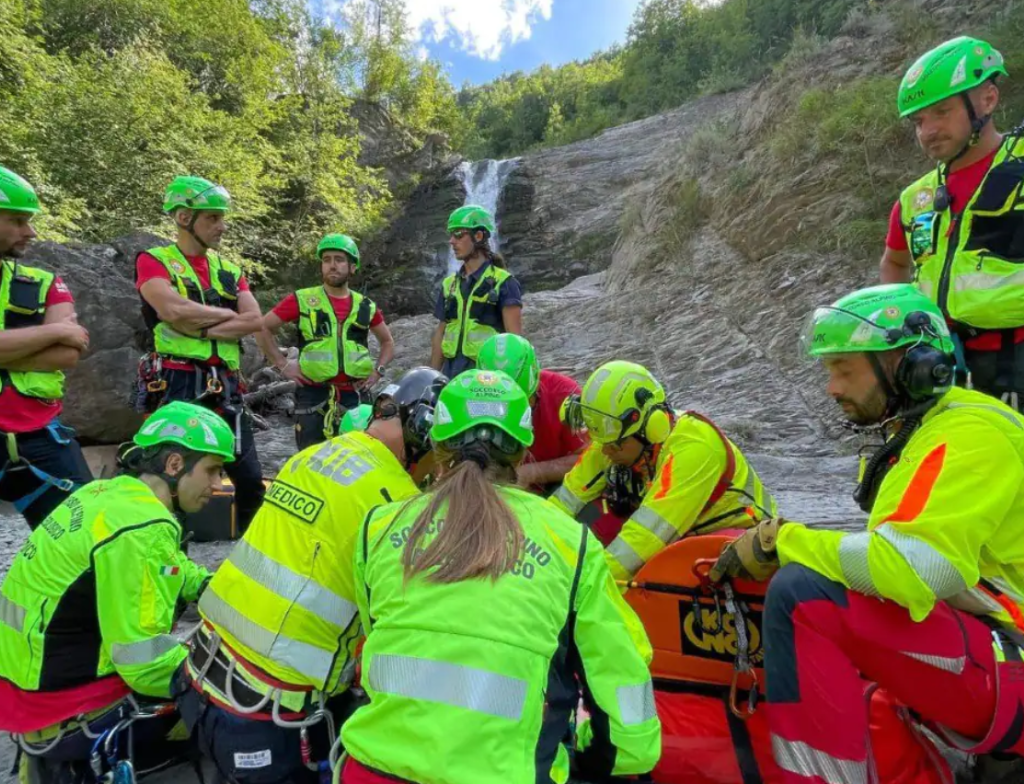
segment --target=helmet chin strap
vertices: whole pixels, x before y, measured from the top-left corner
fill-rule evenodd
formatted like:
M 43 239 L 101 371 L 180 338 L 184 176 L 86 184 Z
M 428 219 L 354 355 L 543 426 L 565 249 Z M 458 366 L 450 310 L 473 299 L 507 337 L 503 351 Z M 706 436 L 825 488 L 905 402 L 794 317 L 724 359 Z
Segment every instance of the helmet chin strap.
M 195 466 L 202 458 L 204 454 L 200 453 L 189 457 L 183 456 L 184 463 L 181 472 L 177 475 L 169 475 L 166 470 L 155 474 L 167 483 L 172 501 L 172 510 L 177 518 L 182 519 L 186 513 L 180 505 L 178 493 L 178 488 L 180 480 L 192 471 Z
M 204 250 L 208 250 L 211 247 L 207 243 L 198 236 L 194 229 L 197 220 L 199 216 L 199 210 L 192 209 L 192 215 L 190 221 L 185 229 Z
M 876 352 L 866 352 L 869 361 L 876 377 L 883 389 L 887 401 L 883 421 L 897 414 L 906 402 L 906 397 L 899 392 L 888 377 Z
M 977 145 L 980 140 L 981 134 L 985 126 L 992 119 L 990 114 L 979 117 L 969 94 L 969 90 L 960 94 L 963 101 L 971 123 L 972 133 L 968 141 L 954 157 L 944 163 L 947 171 L 952 164 L 961 158 L 972 148 Z

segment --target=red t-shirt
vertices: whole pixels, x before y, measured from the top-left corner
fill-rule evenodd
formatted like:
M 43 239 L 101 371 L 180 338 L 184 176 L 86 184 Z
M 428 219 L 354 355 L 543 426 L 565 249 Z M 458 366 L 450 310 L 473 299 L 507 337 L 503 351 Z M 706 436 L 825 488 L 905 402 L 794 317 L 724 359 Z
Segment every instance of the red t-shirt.
M 24 433 L 43 428 L 62 412 L 62 400 L 48 401 L 23 396 L 15 390 L 12 384 L 4 384 L 0 394 L 0 432 Z M 74 299 L 70 291 L 60 277 L 56 277 L 48 292 L 44 306 L 51 307 L 63 303 L 73 303 Z
M 273 308 L 272 312 L 284 323 L 292 323 L 298 321 L 300 314 L 299 307 L 296 295 L 294 293 L 287 296 Z M 351 313 L 353 299 L 351 294 L 345 297 L 328 296 L 339 325 L 345 321 Z M 352 379 L 342 372 L 328 382 L 337 387 L 350 389 L 352 385 Z M 378 306 L 370 322 L 370 328 L 376 327 L 384 323 L 384 314 Z
M 950 197 L 950 210 L 957 212 L 962 211 L 980 185 L 989 169 L 997 151 L 994 150 L 989 156 L 967 166 L 949 173 L 945 184 Z M 887 247 L 896 251 L 905 251 L 909 250 L 901 219 L 901 205 L 897 199 L 890 214 L 889 228 L 886 240 Z M 1001 336 L 997 333 L 989 333 L 964 341 L 967 347 L 975 350 L 986 351 L 999 350 L 1001 343 Z M 1015 341 L 1019 343 L 1024 339 L 1024 328 L 1016 330 Z M 950 221 L 950 231 L 953 225 Z
M 532 411 L 535 440 L 529 451 L 529 459 L 533 462 L 543 462 L 560 458 L 575 453 L 586 445 L 586 441 L 560 421 L 559 415 L 562 404 L 569 395 L 581 393 L 580 386 L 575 380 L 567 376 L 547 370 L 541 370 L 536 403 Z
M 171 278 L 164 264 L 148 253 L 141 253 L 136 264 L 136 287 L 138 291 L 147 281 L 157 278 L 171 282 Z M 185 257 L 199 280 L 201 287 L 205 290 L 211 288 L 209 263 L 206 256 L 186 256 Z M 164 368 L 171 369 L 192 370 L 195 366 L 191 363 L 166 360 L 162 363 Z M 241 276 L 238 285 L 239 291 L 250 291 L 246 277 Z M 208 364 L 217 365 L 222 364 L 219 357 L 213 356 Z

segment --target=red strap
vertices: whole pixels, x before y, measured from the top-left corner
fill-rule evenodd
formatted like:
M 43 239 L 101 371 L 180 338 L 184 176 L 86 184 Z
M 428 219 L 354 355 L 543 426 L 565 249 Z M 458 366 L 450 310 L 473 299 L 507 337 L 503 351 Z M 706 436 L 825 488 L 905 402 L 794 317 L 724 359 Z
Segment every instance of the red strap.
M 694 411 L 685 411 L 682 415 L 691 417 L 706 424 L 712 428 L 721 440 L 726 452 L 726 466 L 703 509 L 702 514 L 706 512 L 716 504 L 732 486 L 736 470 L 736 461 L 734 449 L 728 439 L 716 424 L 704 415 Z

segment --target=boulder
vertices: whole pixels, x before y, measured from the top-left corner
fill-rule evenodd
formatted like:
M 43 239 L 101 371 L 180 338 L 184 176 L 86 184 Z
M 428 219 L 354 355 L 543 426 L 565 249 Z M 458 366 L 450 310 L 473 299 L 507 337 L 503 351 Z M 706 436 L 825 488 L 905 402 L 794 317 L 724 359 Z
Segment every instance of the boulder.
M 74 295 L 79 322 L 90 331 L 90 348 L 76 367 L 68 373 L 63 421 L 76 429 L 81 440 L 87 443 L 114 443 L 131 438 L 143 418 L 129 407 L 128 400 L 135 381 L 138 359 L 144 349 L 145 329 L 141 315 L 141 303 L 133 284 L 135 255 L 146 248 L 168 244 L 167 240 L 152 235 L 139 233 L 116 240 L 109 245 L 63 245 L 47 241 L 34 244 L 24 259 L 25 263 L 59 273 Z

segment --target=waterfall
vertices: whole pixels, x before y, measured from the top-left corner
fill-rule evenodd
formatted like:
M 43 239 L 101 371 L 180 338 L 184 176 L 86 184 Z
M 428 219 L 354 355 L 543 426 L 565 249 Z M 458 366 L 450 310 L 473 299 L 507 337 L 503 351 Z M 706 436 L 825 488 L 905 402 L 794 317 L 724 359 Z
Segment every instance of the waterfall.
M 518 164 L 518 158 L 514 159 L 493 160 L 489 159 L 474 162 L 464 161 L 459 166 L 458 175 L 465 185 L 466 197 L 464 204 L 474 204 L 485 208 L 495 217 L 496 229 L 490 240 L 492 250 L 500 251 L 500 240 L 497 213 L 498 202 L 508 176 Z M 447 274 L 452 274 L 458 271 L 461 265 L 449 247 L 446 257 L 447 261 Z

